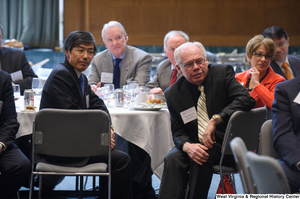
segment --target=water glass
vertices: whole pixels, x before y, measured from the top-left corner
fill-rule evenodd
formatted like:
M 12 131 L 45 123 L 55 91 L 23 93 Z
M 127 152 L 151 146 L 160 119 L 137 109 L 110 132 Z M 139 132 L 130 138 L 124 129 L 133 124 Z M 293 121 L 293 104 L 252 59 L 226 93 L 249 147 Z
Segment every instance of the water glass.
M 114 95 L 114 84 L 105 84 L 103 89 L 104 91 L 104 102 L 106 102 L 106 106 L 109 108 L 113 108 L 114 106 L 114 101 L 113 103 Z
M 20 91 L 20 86 L 18 84 L 14 84 L 13 87 L 14 97 L 14 101 L 17 101 L 20 97 L 21 96 Z
M 36 100 L 40 101 L 41 97 L 41 95 L 43 87 L 43 79 L 39 78 L 33 78 L 32 83 L 32 89 L 34 92 L 35 97 L 36 95 Z
M 125 85 L 123 86 L 124 98 L 124 104 L 123 108 L 128 108 L 130 107 L 130 103 L 132 92 L 130 89 L 129 85 Z
M 139 84 L 137 83 L 130 83 L 129 86 L 129 88 L 131 92 L 131 99 L 130 101 L 131 105 L 135 104 L 135 102 L 136 98 L 139 93 Z

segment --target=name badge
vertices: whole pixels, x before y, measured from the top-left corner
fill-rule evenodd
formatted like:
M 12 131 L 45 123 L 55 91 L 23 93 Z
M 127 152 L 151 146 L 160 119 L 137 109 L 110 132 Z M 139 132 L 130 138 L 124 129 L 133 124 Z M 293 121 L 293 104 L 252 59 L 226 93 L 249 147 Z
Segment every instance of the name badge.
M 192 107 L 186 110 L 181 112 L 180 114 L 182 119 L 184 123 L 185 124 L 194 120 L 197 119 L 197 113 L 195 107 Z
M 3 103 L 3 101 L 0 101 L 0 115 L 1 115 Z
M 89 108 L 90 106 L 89 95 L 86 95 L 86 107 Z
M 113 73 L 102 72 L 101 75 L 101 82 L 104 83 L 113 83 Z
M 12 81 L 22 80 L 23 78 L 22 71 L 20 70 L 18 71 L 17 71 L 13 73 L 10 74 L 12 79 Z
M 293 101 L 298 104 L 300 104 L 300 92 L 299 92 L 295 99 Z

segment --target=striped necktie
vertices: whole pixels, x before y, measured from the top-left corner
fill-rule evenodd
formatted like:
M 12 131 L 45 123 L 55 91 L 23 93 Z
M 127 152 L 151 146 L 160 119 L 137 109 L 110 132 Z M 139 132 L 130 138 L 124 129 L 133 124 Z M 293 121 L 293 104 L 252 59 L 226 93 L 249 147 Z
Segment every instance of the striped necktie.
M 288 63 L 286 62 L 285 61 L 282 65 L 283 68 L 285 72 L 285 74 L 288 80 L 293 78 L 292 77 L 292 76 L 288 66 Z
M 175 69 L 172 69 L 172 74 L 169 86 L 170 86 L 174 83 L 176 82 L 177 78 L 177 69 L 173 68 Z
M 198 90 L 202 93 L 201 94 L 198 100 L 197 105 L 197 112 L 198 130 L 198 137 L 201 144 L 203 144 L 203 133 L 208 125 L 209 119 L 206 106 L 206 96 L 204 92 L 204 88 L 203 85 L 199 85 L 201 86 L 198 86 Z

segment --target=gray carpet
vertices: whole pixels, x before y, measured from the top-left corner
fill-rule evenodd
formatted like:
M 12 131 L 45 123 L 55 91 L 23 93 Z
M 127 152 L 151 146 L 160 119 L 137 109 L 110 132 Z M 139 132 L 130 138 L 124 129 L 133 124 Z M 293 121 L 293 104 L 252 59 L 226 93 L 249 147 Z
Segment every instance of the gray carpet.
M 75 177 L 65 177 L 65 179 L 54 189 L 57 190 L 75 190 Z M 208 199 L 214 199 L 215 197 L 216 191 L 218 187 L 220 179 L 220 176 L 214 174 L 208 196 Z M 238 194 L 244 194 L 244 191 L 242 186 L 241 181 L 239 174 L 235 174 L 234 176 L 236 188 Z M 160 183 L 160 179 L 153 175 L 152 178 L 152 185 L 158 195 Z M 85 188 L 87 189 L 92 188 L 92 177 L 89 177 L 87 181 L 86 180 L 86 184 Z M 85 197 L 88 199 L 97 198 L 95 197 Z M 29 190 L 26 188 L 22 187 L 21 190 Z M 71 198 L 67 198 L 69 199 L 73 199 L 72 196 Z M 95 184 L 98 184 L 98 180 L 97 183 Z M 20 198 L 23 199 L 23 198 L 24 197 Z

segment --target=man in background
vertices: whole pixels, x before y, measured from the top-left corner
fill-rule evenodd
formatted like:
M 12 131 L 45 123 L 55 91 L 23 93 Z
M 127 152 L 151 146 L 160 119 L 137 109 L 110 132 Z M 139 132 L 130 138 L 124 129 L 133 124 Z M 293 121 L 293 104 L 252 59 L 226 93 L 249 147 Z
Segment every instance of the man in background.
M 19 128 L 19 124 L 17 120 L 17 115 L 15 107 L 13 92 L 12 83 L 10 75 L 2 70 L 0 70 L 0 198 L 5 199 L 14 197 L 21 186 L 29 183 L 29 179 L 31 171 L 31 163 L 27 158 L 15 144 L 15 136 Z
M 272 106 L 272 118 L 273 140 L 273 144 L 275 149 L 280 156 L 279 162 L 283 168 L 287 177 L 290 187 L 292 193 L 299 192 L 300 184 L 300 117 L 300 75 L 291 80 L 282 82 L 277 84 L 275 89 L 274 98 Z
M 1 24 L 0 25 L 0 69 L 4 70 L 5 71 L 11 75 L 11 78 L 14 84 L 19 84 L 20 86 L 21 91 L 21 95 L 23 95 L 25 89 L 29 89 L 32 88 L 32 80 L 34 77 L 38 77 L 34 72 L 29 64 L 25 55 L 24 51 L 19 49 L 6 47 L 1 47 L 3 35 L 3 28 Z
M 54 68 L 47 80 L 44 86 L 41 100 L 40 109 L 48 108 L 67 109 L 99 109 L 105 111 L 109 116 L 109 113 L 104 103 L 91 89 L 86 77 L 82 72 L 87 69 L 97 50 L 97 47 L 93 35 L 86 31 L 74 31 L 68 35 L 64 43 L 65 55 L 65 61 Z M 115 136 L 113 131 L 111 131 L 111 158 L 112 180 L 111 186 L 112 198 L 116 199 L 123 198 L 129 199 L 132 198 L 131 173 L 131 164 L 130 157 L 124 152 L 115 148 Z M 65 158 L 57 160 L 57 157 L 48 157 L 47 155 L 45 161 L 50 162 L 54 162 L 62 164 L 70 164 L 70 162 L 79 166 L 84 166 L 87 164 L 104 161 L 103 157 L 87 157 L 83 160 Z M 49 180 L 52 176 L 48 176 L 48 180 L 48 184 L 44 184 L 50 189 L 52 189 L 63 179 L 53 179 Z M 43 183 L 47 183 L 46 175 L 43 179 Z
M 277 48 L 276 49 L 276 53 L 271 63 L 271 66 L 275 73 L 277 73 L 281 75 L 287 79 L 291 79 L 295 77 L 300 75 L 300 58 L 294 56 L 288 55 L 289 39 L 287 32 L 281 27 L 277 26 L 272 26 L 264 30 L 263 35 L 264 37 L 268 37 L 274 40 L 274 42 Z
M 178 73 L 178 72 L 176 68 L 176 63 L 174 57 L 174 52 L 180 45 L 189 41 L 189 38 L 187 34 L 181 31 L 178 31 L 174 30 L 169 32 L 165 35 L 164 42 L 164 53 L 169 58 L 165 60 L 160 63 L 157 67 L 155 75 L 153 77 L 152 81 L 146 84 L 146 87 L 150 88 L 150 94 L 163 94 L 164 91 L 170 86 L 182 75 Z
M 95 56 L 95 57 L 92 61 L 92 68 L 91 73 L 89 76 L 89 82 L 91 85 L 92 89 L 96 94 L 97 87 L 107 83 L 114 84 L 115 89 L 120 88 L 127 84 L 127 81 L 136 81 L 140 86 L 144 86 L 150 79 L 150 74 L 151 68 L 150 63 L 152 59 L 149 54 L 137 48 L 130 46 L 126 44 L 128 40 L 128 36 L 122 24 L 116 21 L 111 21 L 104 25 L 102 31 L 102 38 L 105 45 L 107 49 Z

